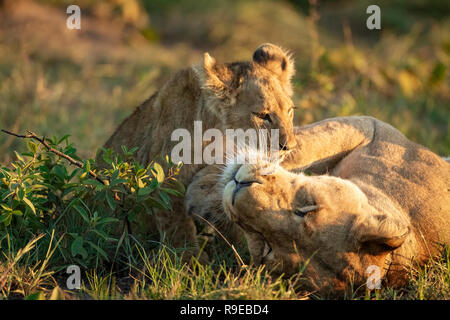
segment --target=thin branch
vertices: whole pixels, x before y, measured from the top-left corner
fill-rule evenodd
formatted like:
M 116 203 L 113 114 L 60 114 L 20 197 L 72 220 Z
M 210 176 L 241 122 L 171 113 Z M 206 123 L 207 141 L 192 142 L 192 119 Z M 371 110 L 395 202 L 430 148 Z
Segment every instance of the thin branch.
M 0 130 L 5 133 L 19 138 L 28 139 L 33 139 L 37 141 L 43 145 L 47 150 L 65 159 L 71 164 L 78 167 L 83 169 L 84 166 L 82 162 L 76 160 L 60 151 L 53 148 L 45 141 L 45 137 L 41 138 L 39 138 L 36 134 L 32 132 L 27 130 L 28 134 L 26 135 L 22 135 L 18 134 L 2 129 Z M 91 170 L 88 171 L 88 172 L 90 176 L 97 180 L 98 181 L 103 184 L 105 184 L 105 182 L 95 173 Z

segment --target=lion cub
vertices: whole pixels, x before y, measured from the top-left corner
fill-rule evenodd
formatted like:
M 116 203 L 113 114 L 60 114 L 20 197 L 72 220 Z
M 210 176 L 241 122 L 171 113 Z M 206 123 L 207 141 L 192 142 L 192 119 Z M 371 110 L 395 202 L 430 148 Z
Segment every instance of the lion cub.
M 283 149 L 292 150 L 297 145 L 293 131 L 293 110 L 291 78 L 294 73 L 294 62 L 286 52 L 273 44 L 262 44 L 254 53 L 251 61 L 220 64 L 206 52 L 201 64 L 179 71 L 157 92 L 134 111 L 119 127 L 106 143 L 104 147 L 120 152 L 123 145 L 129 148 L 138 147 L 137 159 L 142 165 L 147 165 L 159 155 L 170 155 L 177 141 L 171 141 L 171 135 L 174 130 L 182 128 L 193 134 L 195 121 L 202 121 L 203 130 L 215 128 L 221 131 L 231 128 L 239 128 L 245 130 L 251 128 L 279 129 L 279 139 Z M 196 230 L 193 219 L 184 210 L 183 199 L 173 199 L 173 212 L 160 210 L 155 213 L 156 223 L 162 237 L 175 247 L 190 247 L 193 253 L 197 252 Z M 185 185 L 189 184 L 194 174 L 204 167 L 205 163 L 197 164 L 185 163 L 178 178 Z M 204 140 L 201 148 L 205 148 L 210 142 Z M 150 222 L 143 226 L 144 230 L 152 225 Z

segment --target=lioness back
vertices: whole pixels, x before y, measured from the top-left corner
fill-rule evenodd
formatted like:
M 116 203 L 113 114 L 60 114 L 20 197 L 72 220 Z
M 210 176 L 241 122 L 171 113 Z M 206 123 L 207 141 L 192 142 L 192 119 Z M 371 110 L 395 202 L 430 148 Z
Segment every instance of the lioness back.
M 450 243 L 450 164 L 440 157 L 425 147 L 409 140 L 399 131 L 387 123 L 374 119 L 374 135 L 372 141 L 366 146 L 356 150 L 341 161 L 331 174 L 355 181 L 362 188 L 369 188 L 378 190 L 387 196 L 410 217 L 417 234 L 422 233 L 427 245 L 431 247 L 423 250 L 430 250 L 433 243 Z

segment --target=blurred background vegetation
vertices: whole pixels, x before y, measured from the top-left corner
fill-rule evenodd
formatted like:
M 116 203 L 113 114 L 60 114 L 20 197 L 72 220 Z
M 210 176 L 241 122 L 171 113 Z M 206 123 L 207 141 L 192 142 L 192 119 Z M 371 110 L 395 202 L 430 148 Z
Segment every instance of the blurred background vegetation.
M 450 87 L 450 2 L 437 0 L 388 0 L 379 1 L 321 0 L 262 1 L 239 0 L 110 0 L 106 1 L 88 0 L 0 0 L 0 128 L 22 133 L 29 130 L 49 136 L 71 134 L 80 156 L 88 158 L 100 147 L 124 118 L 138 105 L 156 91 L 175 70 L 199 62 L 203 52 L 207 51 L 220 61 L 249 60 L 256 47 L 263 42 L 271 42 L 292 50 L 297 64 L 294 102 L 298 107 L 295 121 L 298 126 L 332 116 L 357 115 L 371 115 L 392 124 L 413 140 L 442 155 L 450 155 Z M 23 147 L 22 142 L 7 135 L 0 135 L 0 161 L 6 164 L 14 157 L 13 150 Z M 82 10 L 81 30 L 66 29 L 66 7 L 71 4 L 78 4 Z M 366 25 L 366 7 L 377 3 L 381 9 L 381 30 L 367 30 Z

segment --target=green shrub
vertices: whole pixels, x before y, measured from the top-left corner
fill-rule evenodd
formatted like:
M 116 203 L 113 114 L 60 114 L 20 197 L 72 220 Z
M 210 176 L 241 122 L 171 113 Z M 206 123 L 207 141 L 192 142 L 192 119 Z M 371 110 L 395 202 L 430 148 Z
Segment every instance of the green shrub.
M 159 163 L 154 161 L 145 167 L 136 162 L 133 156 L 136 149 L 128 150 L 123 146 L 121 155 L 109 150 L 103 150 L 103 159 L 105 168 L 100 169 L 93 159 L 82 161 L 77 157 L 75 148 L 66 137 L 61 138 L 45 139 L 49 146 L 83 164 L 82 167 L 72 167 L 67 160 L 48 150 L 41 143 L 27 140 L 28 151 L 21 154 L 16 152 L 17 160 L 8 166 L 0 166 L 0 250 L 16 252 L 37 234 L 46 234 L 35 251 L 35 261 L 45 258 L 52 231 L 60 242 L 52 259 L 63 265 L 73 263 L 80 265 L 86 268 L 103 266 L 120 262 L 129 263 L 137 244 L 142 245 L 138 234 L 130 233 L 130 226 L 146 215 L 152 215 L 155 208 L 172 210 L 170 197 L 183 195 L 184 186 L 175 179 L 182 165 L 174 165 L 167 156 Z

